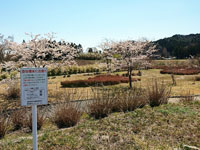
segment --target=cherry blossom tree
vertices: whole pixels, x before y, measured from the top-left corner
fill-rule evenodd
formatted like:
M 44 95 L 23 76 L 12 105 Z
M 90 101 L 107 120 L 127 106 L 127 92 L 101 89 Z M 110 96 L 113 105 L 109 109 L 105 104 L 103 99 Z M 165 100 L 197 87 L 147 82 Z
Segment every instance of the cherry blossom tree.
M 4 62 L 7 58 L 8 59 L 10 53 L 9 49 L 6 48 L 8 41 L 13 41 L 14 37 L 12 36 L 4 37 L 4 35 L 0 34 L 0 63 Z
M 106 62 L 107 73 L 110 73 L 111 71 L 111 66 L 112 64 L 111 63 L 113 59 L 113 54 L 111 52 L 111 46 L 113 43 L 114 42 L 107 39 L 105 39 L 104 42 L 102 42 L 99 46 L 103 51 L 103 58 Z
M 115 66 L 125 67 L 128 69 L 129 85 L 130 88 L 132 88 L 132 72 L 136 65 L 140 64 L 147 65 L 147 60 L 153 56 L 157 50 L 156 51 L 156 46 L 152 43 L 146 40 L 140 41 L 134 41 L 129 40 L 125 41 L 115 42 L 114 41 L 107 43 L 109 46 L 109 52 L 112 53 L 112 56 L 118 54 L 118 57 L 113 59 L 112 61 L 117 65 Z
M 15 42 L 8 42 L 7 47 L 8 49 L 12 50 L 13 56 L 11 59 L 17 61 L 21 62 L 23 65 L 31 67 L 43 67 L 53 62 L 60 61 L 64 64 L 71 65 L 71 64 L 75 64 L 74 58 L 77 54 L 78 53 L 77 49 L 76 49 L 63 41 L 59 42 L 57 42 L 53 39 L 55 38 L 54 33 L 51 34 L 45 34 L 44 37 L 39 34 L 35 35 L 31 34 L 27 34 L 30 38 L 31 39 L 27 42 L 23 41 L 25 42 L 19 44 Z

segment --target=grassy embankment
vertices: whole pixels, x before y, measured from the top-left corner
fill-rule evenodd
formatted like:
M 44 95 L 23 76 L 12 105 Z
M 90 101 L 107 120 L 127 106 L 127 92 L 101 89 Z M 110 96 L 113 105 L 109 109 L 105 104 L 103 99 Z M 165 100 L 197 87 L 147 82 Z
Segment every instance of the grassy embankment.
M 42 129 L 38 134 L 39 135 L 38 139 L 39 149 L 110 149 L 153 149 L 163 149 L 163 150 L 182 147 L 184 144 L 200 147 L 200 102 L 188 102 L 190 103 L 167 104 L 156 107 L 145 106 L 144 108 L 139 108 L 132 112 L 124 113 L 114 113 L 105 118 L 98 120 L 91 118 L 86 114 L 83 114 L 80 122 L 74 127 L 62 129 L 59 129 L 47 121 Z M 3 139 L 0 140 L 0 149 L 32 149 L 32 144 L 31 133 L 25 133 L 21 131 L 17 131 L 6 135 Z

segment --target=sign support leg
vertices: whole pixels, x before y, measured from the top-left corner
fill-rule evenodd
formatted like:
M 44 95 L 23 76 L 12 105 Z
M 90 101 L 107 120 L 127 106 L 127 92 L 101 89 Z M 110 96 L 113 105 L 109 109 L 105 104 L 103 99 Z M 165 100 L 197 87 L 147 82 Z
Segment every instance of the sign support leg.
M 33 141 L 33 150 L 38 150 L 37 139 L 37 105 L 33 104 L 35 105 L 32 105 L 32 127 Z

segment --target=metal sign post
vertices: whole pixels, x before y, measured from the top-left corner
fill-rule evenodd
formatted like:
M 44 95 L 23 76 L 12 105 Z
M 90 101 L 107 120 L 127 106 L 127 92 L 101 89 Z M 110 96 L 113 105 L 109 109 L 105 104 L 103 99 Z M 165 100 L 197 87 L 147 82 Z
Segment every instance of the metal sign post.
M 48 99 L 47 82 L 47 68 L 21 68 L 20 72 L 21 86 L 21 105 L 24 106 L 32 106 L 32 125 L 33 143 L 33 150 L 37 150 L 38 149 L 37 138 L 37 105 L 43 105 L 48 103 Z
M 38 149 L 37 138 L 37 105 L 32 105 L 32 128 L 33 142 L 33 150 L 37 150 Z

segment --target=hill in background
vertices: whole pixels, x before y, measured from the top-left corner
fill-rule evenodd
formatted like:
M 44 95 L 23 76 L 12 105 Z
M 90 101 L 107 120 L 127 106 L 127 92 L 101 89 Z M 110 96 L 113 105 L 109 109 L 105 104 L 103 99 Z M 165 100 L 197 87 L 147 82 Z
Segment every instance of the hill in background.
M 160 55 L 161 53 L 162 57 L 175 57 L 179 59 L 188 58 L 191 54 L 192 56 L 196 56 L 200 55 L 200 34 L 191 34 L 189 35 L 175 35 L 171 37 L 158 40 L 153 43 L 155 43 L 157 44 L 160 50 Z

